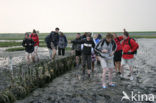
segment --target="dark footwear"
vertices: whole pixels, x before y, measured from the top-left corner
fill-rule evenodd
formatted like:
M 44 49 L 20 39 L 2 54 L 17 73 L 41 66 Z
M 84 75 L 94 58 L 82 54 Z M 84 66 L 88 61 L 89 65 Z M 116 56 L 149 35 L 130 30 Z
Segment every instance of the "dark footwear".
M 121 72 L 116 73 L 119 75 L 121 75 Z

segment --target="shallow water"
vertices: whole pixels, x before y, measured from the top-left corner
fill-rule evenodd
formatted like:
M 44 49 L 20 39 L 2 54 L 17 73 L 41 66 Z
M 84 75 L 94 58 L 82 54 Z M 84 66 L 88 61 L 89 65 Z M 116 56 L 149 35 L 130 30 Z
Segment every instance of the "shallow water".
M 87 80 L 89 79 L 82 80 L 80 75 L 81 71 L 80 68 L 74 69 L 72 71 L 65 74 L 55 79 L 44 88 L 40 88 L 36 90 L 29 96 L 22 100 L 17 101 L 16 103 L 137 103 L 125 100 L 121 102 L 122 95 L 123 96 L 122 92 L 124 91 L 129 94 L 133 91 L 134 92 L 138 93 L 139 92 L 143 94 L 152 94 L 156 95 L 156 60 L 155 56 L 156 54 L 156 50 L 155 46 L 156 44 L 156 40 L 154 39 L 139 39 L 138 42 L 140 45 L 138 53 L 134 61 L 134 80 L 130 81 L 128 76 L 127 75 L 129 74 L 129 70 L 126 66 L 125 71 L 125 75 L 126 75 L 124 80 L 121 80 L 114 72 L 113 75 L 113 81 L 116 83 L 116 87 L 108 87 L 106 90 L 102 89 L 101 78 L 102 74 L 102 70 L 100 66 L 96 66 L 94 76 L 92 73 L 91 81 Z M 141 102 L 139 103 L 143 103 L 145 102 Z

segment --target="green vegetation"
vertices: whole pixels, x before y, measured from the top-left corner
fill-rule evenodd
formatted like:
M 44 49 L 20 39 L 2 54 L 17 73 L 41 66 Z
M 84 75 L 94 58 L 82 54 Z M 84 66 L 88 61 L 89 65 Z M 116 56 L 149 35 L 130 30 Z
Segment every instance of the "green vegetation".
M 6 49 L 6 51 L 11 52 L 17 51 L 21 51 L 26 50 L 22 47 L 14 47 L 16 48 L 12 48 Z
M 17 46 L 21 46 L 21 41 L 20 42 L 15 40 L 19 40 L 23 40 L 24 36 L 24 33 L 1 33 L 0 36 L 0 40 L 14 40 L 12 41 L 1 41 L 0 43 L 0 47 L 10 47 Z M 150 31 L 148 32 L 129 32 L 131 37 L 136 38 L 156 38 L 156 32 L 154 31 Z M 40 43 L 40 47 L 46 47 L 46 45 L 44 39 L 49 33 L 40 33 L 39 35 Z M 69 43 L 71 43 L 69 42 L 75 38 L 75 36 L 76 32 L 66 32 L 65 34 L 67 37 Z M 13 48 L 7 49 L 7 51 L 20 51 L 25 49 L 22 47 L 17 47 Z M 94 34 L 97 33 L 99 33 L 103 35 L 103 38 L 107 32 L 94 32 Z M 123 33 L 121 32 L 115 32 L 120 35 Z M 79 32 L 82 34 L 83 34 L 83 32 Z M 67 49 L 69 49 L 68 47 Z
M 156 38 L 156 35 L 131 35 L 131 37 L 136 38 Z
M 0 47 L 8 47 L 17 46 L 21 46 L 21 42 L 0 42 Z
M 26 49 L 23 47 L 16 47 L 14 48 L 10 48 L 6 49 L 6 51 L 11 52 L 18 51 L 22 51 Z M 67 47 L 66 50 L 71 50 L 71 48 L 69 47 Z M 40 47 L 44 47 L 46 46 L 42 46 Z

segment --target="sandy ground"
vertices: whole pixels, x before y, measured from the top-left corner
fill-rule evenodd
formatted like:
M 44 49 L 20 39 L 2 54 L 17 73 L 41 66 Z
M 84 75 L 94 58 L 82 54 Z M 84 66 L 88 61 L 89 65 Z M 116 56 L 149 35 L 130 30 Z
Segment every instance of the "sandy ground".
M 116 84 L 116 87 L 108 87 L 107 89 L 103 89 L 102 86 L 101 82 L 102 70 L 100 66 L 96 66 L 95 71 L 95 72 L 92 76 L 90 81 L 87 79 L 83 80 L 80 78 L 77 77 L 80 76 L 81 69 L 79 68 L 73 70 L 55 79 L 44 88 L 40 88 L 36 90 L 29 96 L 22 100 L 17 101 L 16 103 L 145 103 L 143 102 L 134 102 L 126 100 L 125 100 L 121 102 L 121 99 L 123 95 L 122 92 L 125 91 L 129 96 L 132 91 L 136 93 L 143 94 L 151 94 L 156 95 L 156 57 L 155 59 L 156 51 L 156 47 L 155 49 L 156 44 L 156 40 L 154 39 L 139 39 L 138 42 L 140 46 L 138 53 L 134 61 L 134 80 L 130 81 L 128 76 L 127 75 L 129 74 L 129 70 L 126 66 L 125 69 L 125 73 L 126 75 L 124 80 L 121 80 L 120 77 L 115 74 L 115 71 L 113 74 L 113 80 Z M 147 102 L 150 103 L 156 103 L 156 99 L 155 102 Z

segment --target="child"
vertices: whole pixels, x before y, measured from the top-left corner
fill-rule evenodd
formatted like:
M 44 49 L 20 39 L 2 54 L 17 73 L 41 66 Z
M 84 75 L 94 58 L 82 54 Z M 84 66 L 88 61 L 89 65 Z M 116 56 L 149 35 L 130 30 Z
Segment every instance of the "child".
M 33 54 L 34 50 L 34 44 L 35 44 L 33 40 L 30 38 L 29 39 L 29 34 L 27 33 L 25 33 L 25 38 L 22 43 L 22 46 L 25 47 L 25 51 L 27 52 L 27 62 L 30 63 L 30 56 L 33 62 L 35 61 L 34 58 Z
M 34 41 L 35 44 L 34 44 L 34 56 L 36 56 L 38 62 L 39 61 L 38 53 L 37 52 L 38 52 L 38 47 L 39 47 L 39 38 L 36 31 L 34 28 L 33 33 L 30 34 L 29 36 Z M 35 58 L 35 57 L 34 58 Z

